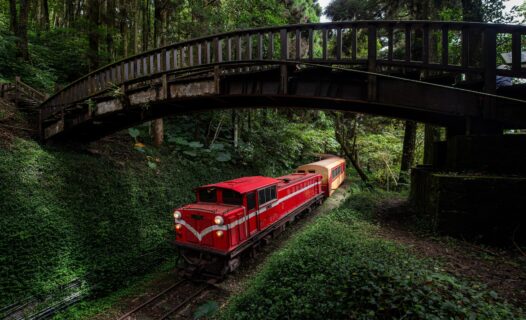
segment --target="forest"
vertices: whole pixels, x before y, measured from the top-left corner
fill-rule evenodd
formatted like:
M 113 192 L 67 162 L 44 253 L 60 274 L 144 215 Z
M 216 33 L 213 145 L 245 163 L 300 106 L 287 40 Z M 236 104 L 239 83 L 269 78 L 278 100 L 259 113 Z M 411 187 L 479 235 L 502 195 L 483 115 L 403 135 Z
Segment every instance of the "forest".
M 447 128 L 407 120 L 366 114 L 307 108 L 237 108 L 179 114 L 142 123 L 88 144 L 42 144 L 36 141 L 37 131 L 29 109 L 43 102 L 44 98 L 19 108 L 0 97 L 0 290 L 0 319 L 13 311 L 23 318 L 52 308 L 54 319 L 113 319 L 130 306 L 129 300 L 169 276 L 177 263 L 171 210 L 193 200 L 193 187 L 248 175 L 279 176 L 329 153 L 346 158 L 350 192 L 337 208 L 306 226 L 298 235 L 287 234 L 274 254 L 265 252 L 260 274 L 241 271 L 242 287 L 221 298 L 213 295 L 198 303 L 189 317 L 196 319 L 282 319 L 346 318 L 367 319 L 407 318 L 412 319 L 523 319 L 525 265 L 523 246 L 515 244 L 512 251 L 437 235 L 429 221 L 409 220 L 410 232 L 428 239 L 399 244 L 406 237 L 395 232 L 391 222 L 377 221 L 376 211 L 403 203 L 393 216 L 406 209 L 405 202 L 410 193 L 411 167 L 433 163 L 433 144 L 446 140 Z M 79 78 L 109 64 L 146 51 L 195 38 L 250 28 L 335 21 L 372 20 L 421 20 L 526 24 L 526 2 L 501 0 L 332 0 L 325 2 L 313 0 L 0 0 L 0 85 L 20 82 L 47 98 Z M 510 269 L 489 280 L 466 272 L 467 268 L 482 273 L 504 262 Z M 511 50 L 511 38 L 501 38 L 496 56 Z M 511 286 L 494 284 L 507 276 L 516 281 Z M 454 39 L 447 43 L 450 52 L 460 55 Z M 464 272 L 450 271 L 456 262 Z M 443 254 L 428 254 L 430 246 Z M 63 304 L 74 295 L 76 304 Z M 317 290 L 325 284 L 333 286 L 330 290 Z M 522 35 L 522 48 L 526 47 L 526 35 Z M 379 53 L 385 44 L 377 41 Z M 415 255 L 414 248 L 427 252 Z M 459 258 L 466 253 L 472 260 Z

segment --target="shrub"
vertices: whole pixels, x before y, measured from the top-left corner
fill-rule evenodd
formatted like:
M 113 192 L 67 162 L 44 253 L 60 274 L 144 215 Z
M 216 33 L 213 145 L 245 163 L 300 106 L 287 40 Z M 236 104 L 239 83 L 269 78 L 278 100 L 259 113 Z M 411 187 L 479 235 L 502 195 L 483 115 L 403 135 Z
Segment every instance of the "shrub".
M 443 272 L 431 262 L 418 259 L 403 248 L 391 242 L 372 237 L 376 227 L 360 219 L 361 214 L 350 208 L 336 210 L 319 219 L 291 241 L 284 249 L 274 254 L 245 291 L 232 298 L 222 315 L 224 319 L 386 319 L 394 318 L 415 319 L 514 319 L 511 307 L 499 300 L 495 293 L 478 289 Z

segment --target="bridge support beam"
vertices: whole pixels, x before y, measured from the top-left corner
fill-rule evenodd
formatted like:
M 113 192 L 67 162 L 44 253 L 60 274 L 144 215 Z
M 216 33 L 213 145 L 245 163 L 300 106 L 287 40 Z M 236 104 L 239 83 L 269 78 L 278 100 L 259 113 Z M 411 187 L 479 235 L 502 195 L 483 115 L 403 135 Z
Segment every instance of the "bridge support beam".
M 452 136 L 448 133 L 448 140 L 436 143 L 434 160 L 431 165 L 418 166 L 412 170 L 410 201 L 420 214 L 427 219 L 435 230 L 443 233 L 495 243 L 526 243 L 526 202 L 524 198 L 526 191 L 526 135 L 468 135 Z

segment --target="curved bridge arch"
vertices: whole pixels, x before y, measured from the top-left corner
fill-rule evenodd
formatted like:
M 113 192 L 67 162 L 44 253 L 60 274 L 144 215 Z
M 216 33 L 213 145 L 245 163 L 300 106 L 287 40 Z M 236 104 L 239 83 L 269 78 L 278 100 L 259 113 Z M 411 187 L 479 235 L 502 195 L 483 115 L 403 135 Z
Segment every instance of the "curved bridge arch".
M 336 109 L 410 119 L 465 130 L 465 123 L 474 119 L 498 128 L 526 128 L 526 106 L 521 100 L 495 98 L 497 75 L 526 78 L 526 69 L 521 66 L 521 40 L 526 34 L 526 26 L 422 21 L 354 21 L 336 23 L 293 25 L 237 31 L 195 39 L 167 46 L 124 59 L 95 71 L 70 84 L 43 103 L 40 108 L 41 136 L 43 140 L 62 137 L 90 140 L 141 122 L 175 113 L 205 109 L 239 107 L 299 107 Z M 512 62 L 510 70 L 497 70 L 496 39 L 503 36 L 510 38 Z M 465 75 L 476 80 L 473 85 L 474 91 L 411 80 L 427 74 L 434 75 L 424 80 L 453 84 L 455 76 Z M 387 43 L 382 50 L 378 50 L 378 41 Z M 449 51 L 452 42 L 458 51 Z

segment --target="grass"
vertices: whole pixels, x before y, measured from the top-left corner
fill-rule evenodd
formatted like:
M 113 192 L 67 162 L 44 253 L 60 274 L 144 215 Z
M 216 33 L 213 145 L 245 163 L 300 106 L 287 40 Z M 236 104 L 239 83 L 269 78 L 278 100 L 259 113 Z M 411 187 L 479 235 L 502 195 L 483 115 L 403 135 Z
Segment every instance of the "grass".
M 424 319 L 519 319 L 522 312 L 503 301 L 495 292 L 487 290 L 478 283 L 470 283 L 442 272 L 439 262 L 417 258 L 401 245 L 373 236 L 379 228 L 368 220 L 379 198 L 387 198 L 393 195 L 380 192 L 359 192 L 342 207 L 318 219 L 290 241 L 283 250 L 278 251 L 269 258 L 262 270 L 249 284 L 246 290 L 231 299 L 220 315 L 224 319 Z
M 176 259 L 170 259 L 151 272 L 144 276 L 132 278 L 129 285 L 110 294 L 100 298 L 84 300 L 70 308 L 58 314 L 53 317 L 54 320 L 68 320 L 91 319 L 97 315 L 102 313 L 113 307 L 127 298 L 137 296 L 145 291 L 151 283 L 154 280 L 165 277 L 171 273 L 177 264 Z

